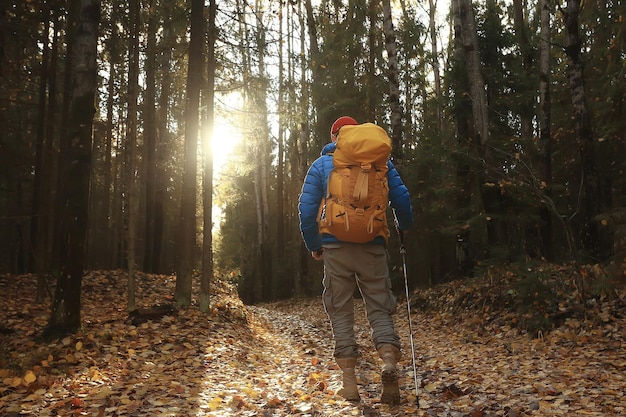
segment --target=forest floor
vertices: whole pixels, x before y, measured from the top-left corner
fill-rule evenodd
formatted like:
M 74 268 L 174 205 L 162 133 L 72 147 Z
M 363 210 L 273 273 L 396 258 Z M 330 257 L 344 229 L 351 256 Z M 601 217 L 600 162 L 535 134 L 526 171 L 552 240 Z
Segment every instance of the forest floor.
M 319 297 L 309 300 L 295 300 L 245 307 L 229 284 L 215 282 L 210 315 L 200 313 L 197 305 L 176 311 L 163 311 L 148 307 L 169 302 L 174 289 L 174 277 L 139 274 L 137 303 L 147 307 L 131 317 L 126 311 L 126 274 L 120 271 L 91 271 L 83 279 L 82 331 L 74 335 L 45 344 L 34 341 L 48 321 L 49 307 L 34 303 L 36 279 L 33 275 L 0 275 L 0 416 L 233 416 L 440 416 L 463 417 L 504 416 L 626 416 L 626 290 L 605 285 L 598 268 L 588 268 L 578 275 L 566 268 L 550 267 L 520 281 L 514 272 L 492 270 L 486 278 L 457 281 L 414 292 L 411 297 L 411 318 L 418 384 L 416 391 L 406 299 L 399 302 L 395 321 L 404 345 L 400 366 L 402 403 L 394 408 L 380 404 L 379 360 L 371 345 L 361 300 L 356 299 L 358 338 L 363 354 L 357 366 L 361 403 L 353 404 L 334 394 L 340 386 L 340 373 L 333 361 L 331 331 Z

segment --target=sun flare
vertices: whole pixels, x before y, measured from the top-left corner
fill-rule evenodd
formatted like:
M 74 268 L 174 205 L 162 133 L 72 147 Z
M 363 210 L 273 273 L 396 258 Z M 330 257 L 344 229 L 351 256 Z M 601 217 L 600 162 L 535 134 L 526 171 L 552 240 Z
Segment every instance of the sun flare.
M 214 173 L 218 174 L 221 170 L 228 162 L 232 155 L 236 147 L 242 141 L 242 135 L 240 130 L 232 124 L 230 120 L 221 118 L 215 120 L 213 135 L 210 141 L 213 158 Z

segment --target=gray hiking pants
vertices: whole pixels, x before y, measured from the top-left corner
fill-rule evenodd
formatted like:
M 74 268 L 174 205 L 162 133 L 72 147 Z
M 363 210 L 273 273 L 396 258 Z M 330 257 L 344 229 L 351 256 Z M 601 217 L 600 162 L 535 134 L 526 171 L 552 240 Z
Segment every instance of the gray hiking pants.
M 324 253 L 323 304 L 331 322 L 335 345 L 334 357 L 356 357 L 360 355 L 355 338 L 354 323 L 354 292 L 358 285 L 363 298 L 367 316 L 371 328 L 373 344 L 377 350 L 383 344 L 391 344 L 400 348 L 399 336 L 395 332 L 392 315 L 396 309 L 396 300 L 391 288 L 386 250 L 382 245 L 353 244 L 342 243 L 340 247 L 324 247 Z

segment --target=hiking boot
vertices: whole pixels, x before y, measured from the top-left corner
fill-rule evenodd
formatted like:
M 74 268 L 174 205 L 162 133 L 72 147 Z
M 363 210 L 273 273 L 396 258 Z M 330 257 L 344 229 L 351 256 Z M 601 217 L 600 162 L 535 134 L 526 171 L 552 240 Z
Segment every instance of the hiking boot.
M 379 355 L 383 362 L 382 373 L 381 378 L 383 386 L 381 399 L 381 403 L 393 406 L 400 404 L 400 397 L 398 379 L 398 372 L 396 366 L 397 362 L 401 356 L 399 348 L 394 345 L 388 344 L 382 344 L 378 350 Z
M 353 357 L 348 357 L 346 358 L 335 358 L 336 362 L 342 371 L 343 377 L 343 386 L 337 393 L 348 401 L 360 401 L 356 378 L 355 369 L 357 358 Z

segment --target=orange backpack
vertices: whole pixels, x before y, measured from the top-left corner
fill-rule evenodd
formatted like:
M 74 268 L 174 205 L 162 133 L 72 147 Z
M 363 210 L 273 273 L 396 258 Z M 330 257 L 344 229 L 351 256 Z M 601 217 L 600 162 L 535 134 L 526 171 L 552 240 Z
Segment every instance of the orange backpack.
M 326 195 L 320 207 L 318 218 L 320 233 L 332 234 L 340 241 L 359 243 L 369 242 L 379 235 L 387 241 L 389 232 L 386 215 L 388 204 L 388 184 L 387 180 L 388 162 L 391 151 L 391 141 L 385 130 L 371 122 L 359 125 L 347 125 L 340 128 L 333 157 L 334 168 L 329 175 Z

